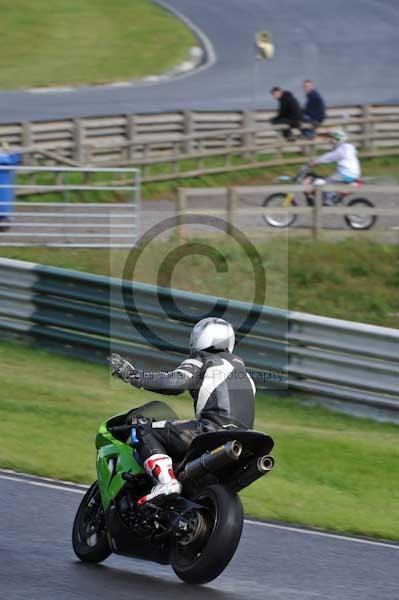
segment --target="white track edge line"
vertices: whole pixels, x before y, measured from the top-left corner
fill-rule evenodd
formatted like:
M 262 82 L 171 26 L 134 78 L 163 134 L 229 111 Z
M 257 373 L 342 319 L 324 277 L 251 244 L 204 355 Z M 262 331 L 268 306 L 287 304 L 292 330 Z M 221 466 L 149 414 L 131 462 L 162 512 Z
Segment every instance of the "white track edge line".
M 13 475 L 17 476 L 20 478 L 29 478 L 35 480 L 43 481 L 47 481 L 51 483 L 55 483 L 59 484 L 60 483 L 65 484 L 70 486 L 79 487 L 83 489 L 88 489 L 89 486 L 85 484 L 81 484 L 70 481 L 65 480 L 61 480 L 48 477 L 33 475 L 28 473 L 22 472 L 17 472 L 11 469 L 6 469 L 0 468 L 0 474 Z
M 185 74 L 185 76 L 193 75 L 209 68 L 215 65 L 217 61 L 217 55 L 214 46 L 205 31 L 195 24 L 193 20 L 177 9 L 169 4 L 167 0 L 155 0 L 156 5 L 157 4 L 167 11 L 174 15 L 184 23 L 187 27 L 191 29 L 201 42 L 205 50 L 206 60 L 205 64 L 202 65 L 188 73 Z
M 256 521 L 245 519 L 246 524 L 276 529 L 298 533 L 340 540 L 369 545 L 391 548 L 392 549 L 399 550 L 399 545 L 396 545 L 393 541 L 392 543 L 353 537 L 321 531 L 310 530 L 292 526 Z
M 26 483 L 30 485 L 52 489 L 62 490 L 74 493 L 84 494 L 84 490 L 80 489 L 67 487 L 48 483 L 46 482 L 35 481 L 23 478 L 16 477 L 0 474 L 0 479 L 2 479 L 22 483 Z
M 376 546 L 399 550 L 399 546 L 392 543 L 358 538 L 337 534 L 300 528 L 287 525 L 276 524 L 252 520 L 250 519 L 244 519 L 245 524 L 297 533 L 346 541 L 368 545 Z M 80 484 L 74 484 L 70 482 L 35 476 L 27 474 L 20 474 L 10 470 L 4 470 L 0 469 L 0 479 L 8 480 L 16 482 L 25 483 L 36 486 L 65 491 L 74 493 L 83 494 L 88 487 Z M 57 482 L 71 485 L 75 485 L 84 489 L 78 489 L 71 487 L 56 485 Z M 30 477 L 34 477 L 39 481 L 28 479 Z M 51 481 L 55 483 L 47 483 Z

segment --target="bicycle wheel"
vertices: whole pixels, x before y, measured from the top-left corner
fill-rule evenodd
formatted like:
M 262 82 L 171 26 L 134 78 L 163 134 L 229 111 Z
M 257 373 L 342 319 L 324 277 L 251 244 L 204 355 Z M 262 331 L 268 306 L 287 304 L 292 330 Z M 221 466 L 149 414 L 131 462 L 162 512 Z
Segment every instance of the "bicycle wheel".
M 262 216 L 266 223 L 273 227 L 283 228 L 290 227 L 296 220 L 298 215 L 292 214 L 286 214 L 270 215 L 266 214 Z M 264 201 L 262 205 L 265 207 L 276 208 L 282 208 L 287 206 L 287 194 L 281 193 L 276 193 L 267 197 Z M 293 198 L 290 203 L 290 206 L 298 204 L 295 198 Z
M 376 223 L 377 219 L 377 215 L 361 215 L 351 214 L 344 217 L 346 223 L 351 229 L 358 230 L 367 230 L 371 228 Z M 355 198 L 349 202 L 348 206 L 360 208 L 366 208 L 368 207 L 373 208 L 374 206 L 368 199 L 364 198 Z

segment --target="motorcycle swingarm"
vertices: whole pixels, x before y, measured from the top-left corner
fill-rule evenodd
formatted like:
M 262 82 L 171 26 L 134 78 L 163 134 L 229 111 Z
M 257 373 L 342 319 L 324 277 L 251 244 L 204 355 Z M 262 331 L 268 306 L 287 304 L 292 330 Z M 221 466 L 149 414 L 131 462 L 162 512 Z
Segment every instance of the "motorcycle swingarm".
M 143 505 L 142 509 L 150 508 L 155 510 L 164 509 L 172 509 L 179 512 L 182 516 L 183 515 L 193 510 L 207 509 L 208 508 L 204 506 L 180 496 L 176 495 L 161 495 L 148 502 Z

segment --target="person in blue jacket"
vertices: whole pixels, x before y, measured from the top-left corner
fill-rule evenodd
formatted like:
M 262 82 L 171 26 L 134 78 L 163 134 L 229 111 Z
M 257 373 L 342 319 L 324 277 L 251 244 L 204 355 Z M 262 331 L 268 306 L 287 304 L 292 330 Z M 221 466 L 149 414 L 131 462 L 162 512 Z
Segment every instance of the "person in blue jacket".
M 325 102 L 319 92 L 314 88 L 314 84 L 312 80 L 308 79 L 304 81 L 304 89 L 306 97 L 306 102 L 303 108 L 302 115 L 302 119 L 304 123 L 308 123 L 313 127 L 304 129 L 302 132 L 305 137 L 312 138 L 315 134 L 315 129 L 325 120 L 326 116 Z
M 5 186 L 0 188 L 0 233 L 8 230 L 11 219 L 11 215 L 14 210 L 15 191 L 13 185 L 15 178 L 15 172 L 11 167 L 16 166 L 20 164 L 20 154 L 12 153 L 7 152 L 7 146 L 3 144 L 0 148 L 0 165 L 6 167 L 10 166 L 10 168 L 2 169 L 0 171 L 0 185 Z

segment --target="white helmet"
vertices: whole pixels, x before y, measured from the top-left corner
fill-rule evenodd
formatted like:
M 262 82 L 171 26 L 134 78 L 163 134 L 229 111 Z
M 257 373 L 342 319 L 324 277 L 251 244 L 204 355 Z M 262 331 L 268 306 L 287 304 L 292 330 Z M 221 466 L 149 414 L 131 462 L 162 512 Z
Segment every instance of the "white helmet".
M 338 143 L 343 143 L 347 141 L 348 137 L 347 133 L 341 129 L 335 129 L 330 132 L 329 133 L 328 135 Z
M 191 334 L 190 343 L 190 347 L 192 351 L 213 350 L 227 351 L 232 353 L 235 343 L 235 334 L 233 328 L 230 323 L 222 319 L 213 317 L 209 317 L 201 320 L 194 327 Z

